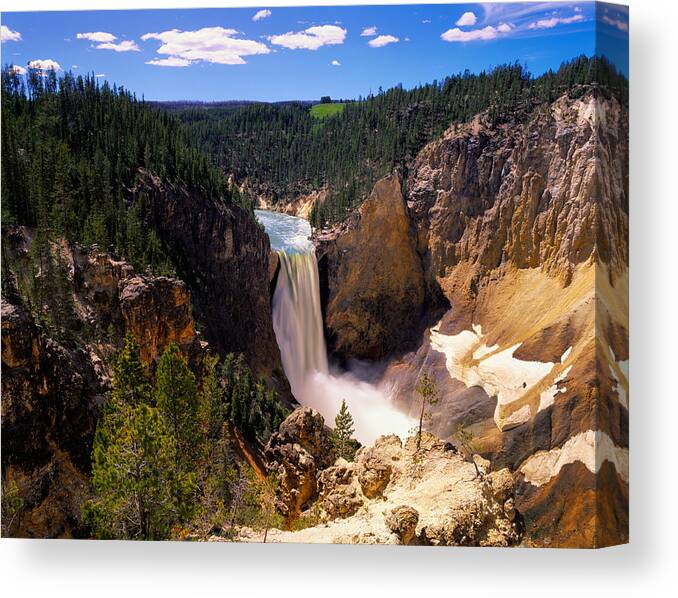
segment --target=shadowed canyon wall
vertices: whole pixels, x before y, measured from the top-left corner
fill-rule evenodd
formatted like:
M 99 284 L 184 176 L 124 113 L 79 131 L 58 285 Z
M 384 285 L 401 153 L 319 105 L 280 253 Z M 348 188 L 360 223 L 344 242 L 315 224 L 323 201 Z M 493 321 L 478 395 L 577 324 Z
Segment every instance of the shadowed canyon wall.
M 279 390 L 289 392 L 280 361 L 280 356 L 273 331 L 268 277 L 270 246 L 268 237 L 252 216 L 240 207 L 214 201 L 201 195 L 191 195 L 184 189 L 163 181 L 149 173 L 143 173 L 134 193 L 145 193 L 149 200 L 153 227 L 163 242 L 169 247 L 180 277 L 191 287 L 196 317 L 204 326 L 206 339 L 220 352 L 243 352 L 254 370 L 267 377 L 272 377 Z

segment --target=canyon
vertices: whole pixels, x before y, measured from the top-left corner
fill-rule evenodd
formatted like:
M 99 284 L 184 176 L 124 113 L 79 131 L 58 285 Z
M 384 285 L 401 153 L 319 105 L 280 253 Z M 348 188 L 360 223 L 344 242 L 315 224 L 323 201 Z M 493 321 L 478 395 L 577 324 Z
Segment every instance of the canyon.
M 378 179 L 364 201 L 338 225 L 313 232 L 307 218 L 326 195 L 324 188 L 284 204 L 261 201 L 255 217 L 240 206 L 216 201 L 140 168 L 130 194 L 149 203 L 149 224 L 172 256 L 177 273 L 166 277 L 140 271 L 107 250 L 59 241 L 49 247 L 65 266 L 74 315 L 69 323 L 77 339 L 56 338 L 35 321 L 16 293 L 2 289 L 3 483 L 24 487 L 24 508 L 12 534 L 31 537 L 77 537 L 88 534 L 80 510 L 89 493 L 92 442 L 111 381 L 111 360 L 122 336 L 132 334 L 151 373 L 165 347 L 175 342 L 198 371 L 208 354 L 240 353 L 292 413 L 264 446 L 240 446 L 249 461 L 278 475 L 277 511 L 295 518 L 320 508 L 321 520 L 303 530 L 271 530 L 270 540 L 457 545 L 607 546 L 628 540 L 628 112 L 617 100 L 593 85 L 540 106 L 526 117 L 495 123 L 487 112 L 451 127 L 416 153 L 407 167 Z M 334 459 L 326 423 L 331 423 L 344 399 L 354 417 L 359 450 L 354 463 Z M 25 277 L 36 232 L 22 225 L 4 231 L 3 254 Z M 431 375 L 441 398 L 432 408 L 421 452 L 409 437 L 422 403 L 416 388 L 423 372 Z M 472 435 L 472 452 L 463 455 L 457 439 L 460 425 Z M 243 527 L 237 538 L 256 542 L 258 534 Z

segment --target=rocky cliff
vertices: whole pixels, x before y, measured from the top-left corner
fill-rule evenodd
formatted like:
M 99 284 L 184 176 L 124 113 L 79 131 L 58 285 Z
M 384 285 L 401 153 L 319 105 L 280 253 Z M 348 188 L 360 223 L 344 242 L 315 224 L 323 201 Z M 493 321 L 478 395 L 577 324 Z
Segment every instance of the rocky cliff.
M 153 227 L 164 244 L 168 247 L 181 279 L 186 281 L 191 289 L 196 318 L 204 327 L 206 340 L 221 352 L 243 352 L 251 367 L 260 374 L 269 377 L 283 393 L 288 391 L 273 330 L 268 279 L 270 246 L 268 237 L 252 216 L 240 207 L 219 202 L 201 195 L 190 195 L 185 189 L 173 185 L 146 172 L 141 172 L 135 193 L 145 193 L 149 201 Z
M 421 260 L 416 251 L 415 231 L 409 218 L 399 179 L 395 176 L 389 176 L 377 182 L 370 196 L 360 207 L 340 233 L 320 237 L 318 247 L 322 292 L 325 300 L 325 321 L 329 348 L 336 354 L 365 359 L 380 359 L 394 352 L 410 346 L 421 315 L 424 302 L 424 275 Z
M 443 395 L 433 414 L 432 430 L 443 437 L 453 434 L 460 422 L 469 427 L 480 450 L 498 467 L 507 466 L 516 471 L 518 508 L 524 513 L 529 541 L 537 545 L 580 546 L 606 545 L 626 541 L 628 518 L 628 121 L 626 109 L 594 88 L 576 99 L 565 96 L 535 111 L 528 120 L 494 126 L 484 114 L 465 124 L 453 126 L 419 153 L 408 174 L 403 229 L 414 228 L 420 272 L 407 271 L 413 285 L 423 284 L 425 310 L 446 309 L 435 325 L 425 330 L 415 351 L 391 363 L 384 377 L 401 407 L 412 414 L 419 408 L 414 386 L 422 369 L 429 369 Z M 373 272 L 372 251 L 334 252 L 334 271 Z M 393 321 L 389 303 L 382 302 L 343 316 L 346 321 L 364 311 L 375 318 L 370 331 Z M 402 327 L 409 328 L 419 316 L 411 301 L 406 309 L 395 312 Z M 327 328 L 337 319 L 333 302 L 337 294 L 330 291 L 327 298 Z M 390 237 L 376 233 L 384 239 L 383 254 L 401 251 L 401 238 L 392 249 Z M 376 232 L 372 227 L 370 236 L 352 242 L 370 247 Z M 351 238 L 351 232 L 339 231 L 335 247 Z M 379 346 L 391 347 L 388 332 Z M 348 356 L 360 356 L 349 344 Z M 380 276 L 390 281 L 388 270 Z M 398 261 L 396 280 L 402 270 Z
M 139 343 L 144 360 L 151 368 L 169 342 L 177 342 L 197 368 L 205 349 L 196 333 L 187 286 L 179 279 L 136 274 L 131 265 L 96 250 L 86 251 L 76 245 L 56 244 L 50 248 L 67 264 L 68 283 L 72 294 L 71 337 L 57 340 L 13 297 L 2 299 L 2 490 L 15 489 L 24 504 L 11 526 L 3 531 L 6 535 L 45 538 L 78 536 L 84 532 L 81 521 L 81 507 L 89 492 L 90 457 L 94 435 L 106 392 L 110 389 L 110 360 L 118 340 L 130 332 Z M 31 232 L 25 229 L 7 230 L 8 255 L 17 272 L 25 271 L 32 241 Z

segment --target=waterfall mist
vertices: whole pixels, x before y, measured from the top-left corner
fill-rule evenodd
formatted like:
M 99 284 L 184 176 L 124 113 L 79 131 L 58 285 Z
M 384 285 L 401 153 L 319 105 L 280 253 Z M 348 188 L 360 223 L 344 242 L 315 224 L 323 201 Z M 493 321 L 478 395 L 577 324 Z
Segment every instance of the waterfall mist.
M 328 365 L 321 310 L 317 263 L 313 245 L 309 240 L 310 226 L 307 221 L 286 215 L 257 211 L 257 216 L 263 224 L 280 259 L 280 269 L 273 299 L 273 327 L 280 350 L 283 367 L 295 398 L 303 405 L 310 406 L 322 414 L 327 424 L 332 426 L 343 399 L 347 404 L 355 423 L 355 437 L 363 444 L 370 444 L 380 435 L 394 433 L 404 438 L 414 425 L 414 421 L 393 406 L 388 390 L 382 386 L 361 380 L 352 372 L 331 371 Z

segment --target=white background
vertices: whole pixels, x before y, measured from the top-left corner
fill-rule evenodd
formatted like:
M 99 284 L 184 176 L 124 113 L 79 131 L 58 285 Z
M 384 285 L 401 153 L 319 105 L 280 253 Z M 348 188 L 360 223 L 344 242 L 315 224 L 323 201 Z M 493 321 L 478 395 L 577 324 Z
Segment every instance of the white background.
M 475 597 L 494 596 L 634 596 L 676 595 L 678 587 L 678 486 L 678 426 L 676 293 L 678 220 L 678 155 L 676 79 L 678 72 L 678 3 L 670 0 L 627 0 L 631 8 L 631 376 L 632 385 L 631 454 L 631 545 L 596 551 L 577 550 L 479 549 L 301 545 L 254 545 L 0 540 L 0 584 L 5 596 L 264 596 L 407 596 L 430 595 Z M 72 1 L 0 0 L 0 10 L 26 10 L 209 6 L 284 6 L 287 2 L 196 2 L 164 0 Z M 290 0 L 286 4 L 307 5 L 352 3 Z

